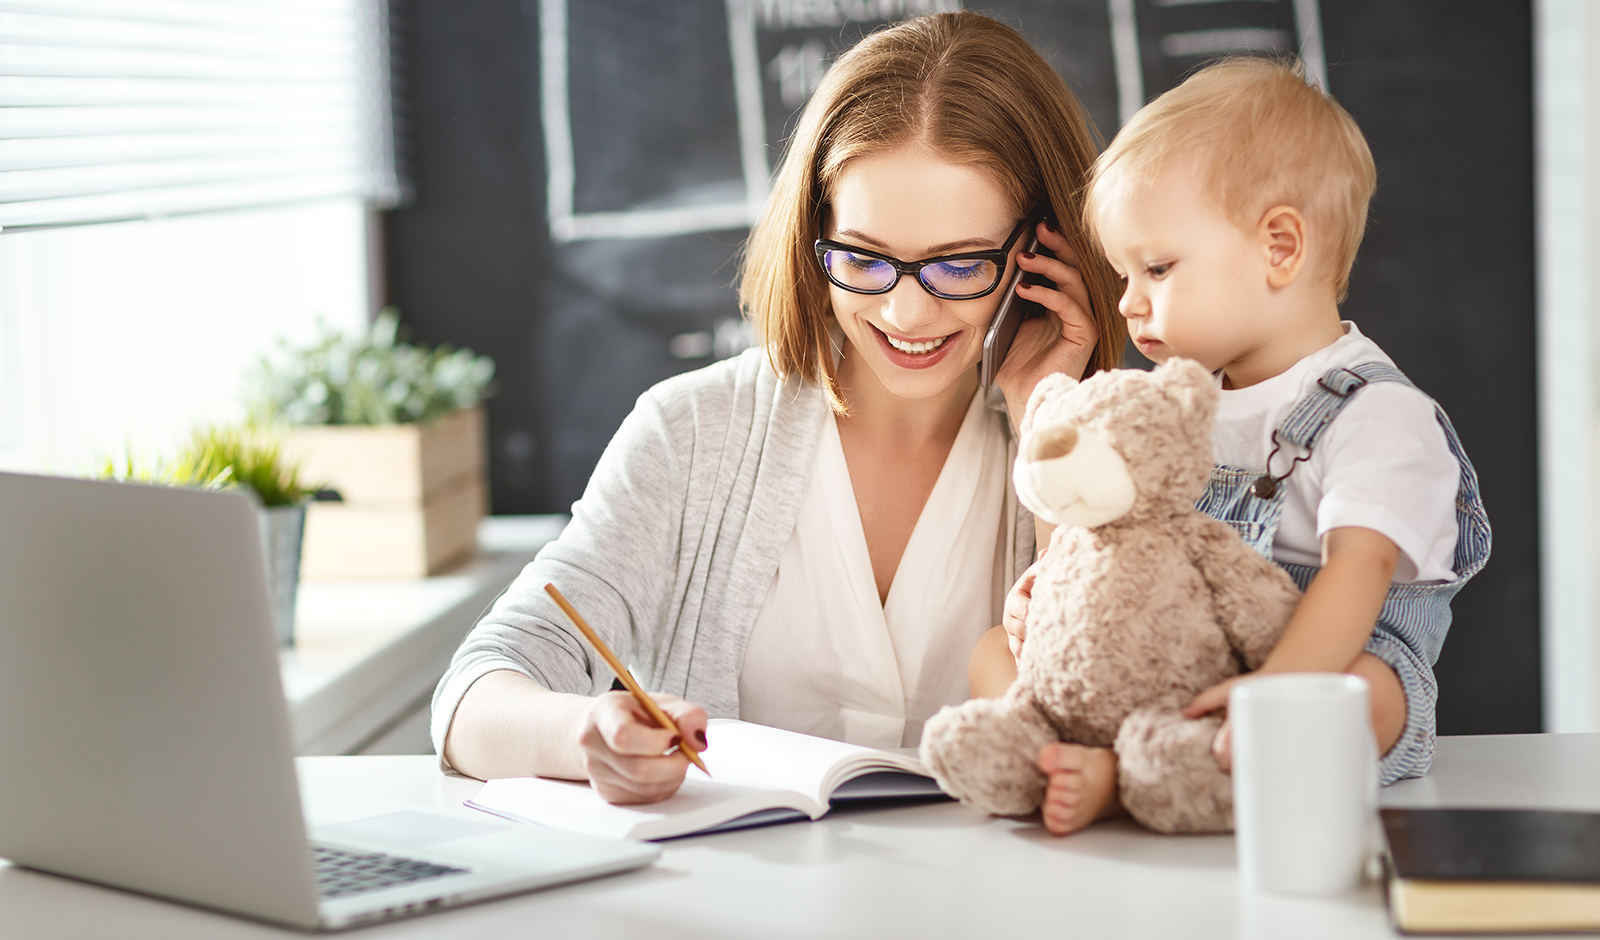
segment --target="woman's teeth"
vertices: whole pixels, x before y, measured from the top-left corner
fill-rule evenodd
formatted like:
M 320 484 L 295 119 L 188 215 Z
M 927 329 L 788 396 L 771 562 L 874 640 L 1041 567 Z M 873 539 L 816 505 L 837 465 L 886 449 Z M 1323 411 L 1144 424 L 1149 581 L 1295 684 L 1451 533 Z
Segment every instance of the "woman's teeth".
M 911 343 L 907 343 L 885 334 L 886 339 L 895 349 L 904 353 L 917 354 L 930 352 L 940 347 L 948 337 L 940 337 L 933 340 Z

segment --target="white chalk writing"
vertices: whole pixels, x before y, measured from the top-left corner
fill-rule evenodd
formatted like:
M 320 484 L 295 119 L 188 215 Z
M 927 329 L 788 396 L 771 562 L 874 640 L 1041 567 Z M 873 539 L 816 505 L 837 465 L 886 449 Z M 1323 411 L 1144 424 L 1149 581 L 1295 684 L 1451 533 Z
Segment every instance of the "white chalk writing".
M 928 13 L 960 10 L 961 0 L 752 0 L 760 12 L 760 25 L 767 29 L 780 29 L 822 26 L 836 26 L 854 22 L 873 22 L 899 19 Z
M 819 39 L 813 38 L 799 44 L 789 44 L 783 47 L 775 58 L 770 61 L 767 67 L 767 74 L 778 81 L 781 100 L 786 107 L 797 108 L 807 100 L 820 84 L 827 68 L 825 47 Z

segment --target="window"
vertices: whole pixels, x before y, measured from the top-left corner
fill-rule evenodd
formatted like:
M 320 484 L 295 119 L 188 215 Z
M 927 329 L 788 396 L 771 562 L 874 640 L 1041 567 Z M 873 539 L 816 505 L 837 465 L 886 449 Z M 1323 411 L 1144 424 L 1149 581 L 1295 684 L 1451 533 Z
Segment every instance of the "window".
M 17 426 L 19 411 L 16 352 L 16 342 L 8 305 L 0 297 L 0 455 L 16 447 L 18 432 Z
M 395 168 L 389 82 L 386 3 L 380 0 L 0 0 L 0 227 L 6 229 L 134 219 L 343 196 L 391 206 L 401 195 Z

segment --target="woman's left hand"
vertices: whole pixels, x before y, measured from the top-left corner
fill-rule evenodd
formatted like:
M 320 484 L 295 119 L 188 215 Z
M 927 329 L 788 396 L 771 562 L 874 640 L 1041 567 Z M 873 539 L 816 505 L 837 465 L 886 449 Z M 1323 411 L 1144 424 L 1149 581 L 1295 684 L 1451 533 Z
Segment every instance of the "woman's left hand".
M 1026 320 L 1020 325 L 1011 348 L 994 379 L 1004 395 L 1014 426 L 1018 425 L 1035 386 L 1046 375 L 1060 371 L 1076 378 L 1082 378 L 1099 333 L 1090 311 L 1090 301 L 1073 252 L 1063 235 L 1044 222 L 1037 225 L 1040 244 L 1054 253 L 1056 258 L 1024 252 L 1017 257 L 1023 271 L 1041 275 L 1055 284 L 1055 288 L 1018 283 L 1018 297 L 1041 304 L 1049 315 Z

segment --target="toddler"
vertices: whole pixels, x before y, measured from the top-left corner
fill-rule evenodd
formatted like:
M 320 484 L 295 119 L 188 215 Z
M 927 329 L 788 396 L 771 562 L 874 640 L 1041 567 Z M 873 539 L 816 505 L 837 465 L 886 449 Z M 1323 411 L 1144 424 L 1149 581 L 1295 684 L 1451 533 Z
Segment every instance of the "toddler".
M 1213 442 L 1215 466 L 1199 508 L 1236 528 L 1248 543 L 1280 564 L 1306 592 L 1289 625 L 1260 672 L 1343 671 L 1368 679 L 1384 784 L 1426 772 L 1434 749 L 1436 685 L 1432 670 L 1450 622 L 1449 600 L 1488 558 L 1490 535 L 1474 472 L 1446 415 L 1339 311 L 1375 184 L 1373 157 L 1353 119 L 1290 66 L 1253 57 L 1225 61 L 1202 70 L 1140 111 L 1122 130 L 1092 170 L 1085 216 L 1127 286 L 1119 306 L 1136 346 L 1151 360 L 1188 357 L 1216 372 L 1221 391 Z M 1118 810 L 1114 752 L 1056 743 L 1041 751 L 1040 765 L 1050 778 L 1043 821 L 1054 832 L 1070 832 Z M 1185 711 L 1193 718 L 1226 706 L 1229 681 L 1199 693 Z M 1031 582 L 1025 577 L 1008 601 L 1007 628 L 1017 635 Z M 1230 763 L 1226 724 L 1213 746 L 1220 764 Z

